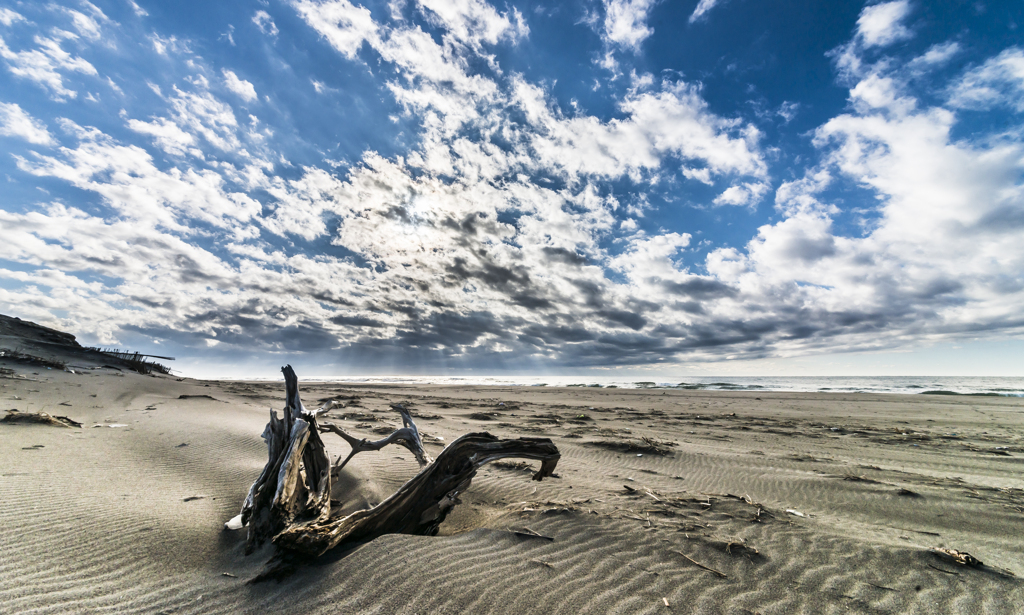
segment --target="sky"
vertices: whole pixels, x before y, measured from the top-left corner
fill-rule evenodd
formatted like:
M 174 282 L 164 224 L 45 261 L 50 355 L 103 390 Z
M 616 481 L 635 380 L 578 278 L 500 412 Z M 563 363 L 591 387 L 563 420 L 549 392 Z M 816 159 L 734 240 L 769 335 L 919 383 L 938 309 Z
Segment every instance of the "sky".
M 174 368 L 188 375 L 268 375 L 288 361 L 303 375 L 511 373 L 558 374 L 1024 375 L 1024 2 L 1019 1 L 609 0 L 489 2 L 482 0 L 329 0 L 0 2 L 0 311 L 75 333 L 83 343 L 175 356 Z

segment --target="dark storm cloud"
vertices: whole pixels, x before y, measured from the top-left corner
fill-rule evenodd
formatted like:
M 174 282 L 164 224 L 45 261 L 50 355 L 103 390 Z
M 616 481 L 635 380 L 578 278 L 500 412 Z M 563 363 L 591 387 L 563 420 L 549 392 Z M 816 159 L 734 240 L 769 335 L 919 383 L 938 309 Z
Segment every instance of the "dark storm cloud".
M 1024 227 L 1024 208 L 1017 203 L 1013 204 L 1007 205 L 996 208 L 982 216 L 974 226 L 975 230 L 985 233 L 990 232 L 1002 233 L 1011 232 L 1020 232 Z
M 547 344 L 556 344 L 564 342 L 580 342 L 592 340 L 596 337 L 595 333 L 583 327 L 573 327 L 561 325 L 551 325 L 545 326 L 541 324 L 532 324 L 525 327 L 521 330 L 521 334 L 536 339 L 542 340 Z
M 528 309 L 547 309 L 553 306 L 552 301 L 533 285 L 531 278 L 524 268 L 518 271 L 510 267 L 494 263 L 482 249 L 475 254 L 478 263 L 472 264 L 464 257 L 456 257 L 445 270 L 448 286 L 460 286 L 469 281 L 476 281 L 507 296 L 510 302 Z
M 693 277 L 683 282 L 671 281 L 663 281 L 662 285 L 665 290 L 672 295 L 679 295 L 699 301 L 729 297 L 733 297 L 739 294 L 737 290 L 717 280 L 700 277 Z
M 613 325 L 623 325 L 633 330 L 641 330 L 647 323 L 647 319 L 635 312 L 624 310 L 600 310 L 595 313 Z
M 362 316 L 354 316 L 338 315 L 330 318 L 330 322 L 340 326 L 361 327 L 378 328 L 386 326 L 385 322 Z
M 546 258 L 552 261 L 558 262 L 569 265 L 581 266 L 586 265 L 590 262 L 586 257 L 581 255 L 576 252 L 561 248 L 546 246 L 542 250 Z
M 225 281 L 223 277 L 208 273 L 202 265 L 188 255 L 182 254 L 177 254 L 173 259 L 173 267 L 180 282 L 185 284 L 200 283 L 222 285 Z
M 401 328 L 397 333 L 397 340 L 402 344 L 426 347 L 446 347 L 453 348 L 475 344 L 483 335 L 490 335 L 502 340 L 512 337 L 509 324 L 501 321 L 488 312 L 476 312 L 465 314 L 454 312 L 436 312 L 427 317 L 408 323 L 416 328 Z
M 792 259 L 798 259 L 807 262 L 814 262 L 836 254 L 835 239 L 830 235 L 822 237 L 815 237 L 815 238 L 803 236 L 791 237 L 784 246 L 782 253 Z

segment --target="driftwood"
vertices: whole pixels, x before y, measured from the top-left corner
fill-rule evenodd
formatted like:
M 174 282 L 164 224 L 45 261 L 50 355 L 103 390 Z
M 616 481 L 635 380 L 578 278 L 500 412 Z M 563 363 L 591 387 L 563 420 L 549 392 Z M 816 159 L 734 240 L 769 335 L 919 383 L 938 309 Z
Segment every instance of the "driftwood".
M 50 415 L 46 413 L 26 413 L 15 410 L 9 410 L 7 413 L 0 421 L 4 423 L 12 423 L 41 424 L 62 427 L 82 428 L 82 424 L 65 416 Z
M 537 481 L 552 474 L 560 457 L 558 450 L 549 439 L 538 438 L 500 439 L 486 433 L 467 434 L 452 442 L 432 461 L 424 450 L 419 433 L 408 410 L 399 404 L 391 406 L 402 415 L 403 427 L 377 442 L 356 438 L 333 424 L 318 425 L 317 417 L 333 407 L 331 400 L 317 410 L 307 410 L 300 400 L 296 375 L 290 365 L 282 369 L 286 381 L 287 399 L 282 419 L 272 410 L 262 438 L 267 442 L 269 458 L 266 466 L 249 490 L 239 515 L 225 525 L 230 529 L 239 529 L 248 524 L 247 553 L 269 540 L 285 551 L 319 555 L 340 545 L 366 541 L 387 533 L 434 535 L 482 465 L 510 456 L 541 461 L 541 467 L 532 478 Z M 392 443 L 401 445 L 412 451 L 422 470 L 391 496 L 376 506 L 342 517 L 331 513 L 331 486 L 350 459 L 357 453 L 379 450 Z M 351 451 L 347 457 L 332 464 L 320 435 L 329 432 L 338 435 L 350 445 Z

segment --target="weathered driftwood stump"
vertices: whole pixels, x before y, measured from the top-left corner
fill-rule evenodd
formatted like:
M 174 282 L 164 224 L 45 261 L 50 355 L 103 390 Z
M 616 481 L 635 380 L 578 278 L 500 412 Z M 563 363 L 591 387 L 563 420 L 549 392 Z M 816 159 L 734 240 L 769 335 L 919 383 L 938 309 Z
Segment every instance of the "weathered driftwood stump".
M 510 457 L 540 460 L 542 465 L 532 479 L 539 480 L 552 474 L 560 457 L 557 447 L 547 438 L 500 439 L 486 433 L 467 434 L 452 442 L 432 462 L 424 450 L 419 433 L 409 412 L 399 404 L 391 406 L 402 415 L 403 426 L 385 438 L 373 442 L 351 436 L 333 424 L 318 425 L 317 417 L 333 407 L 333 401 L 316 410 L 308 410 L 301 403 L 296 375 L 290 365 L 282 369 L 286 381 L 287 399 L 282 419 L 272 410 L 263 437 L 268 447 L 269 459 L 263 471 L 250 488 L 239 516 L 228 522 L 227 527 L 237 530 L 248 524 L 247 554 L 268 540 L 288 551 L 319 555 L 340 545 L 366 541 L 387 533 L 433 535 L 457 502 L 457 497 L 468 488 L 478 469 L 488 462 Z M 392 495 L 376 506 L 344 516 L 331 514 L 331 479 L 336 478 L 351 458 L 359 452 L 379 450 L 391 443 L 401 444 L 413 452 L 422 470 Z M 336 433 L 351 446 L 350 455 L 332 465 L 320 433 Z

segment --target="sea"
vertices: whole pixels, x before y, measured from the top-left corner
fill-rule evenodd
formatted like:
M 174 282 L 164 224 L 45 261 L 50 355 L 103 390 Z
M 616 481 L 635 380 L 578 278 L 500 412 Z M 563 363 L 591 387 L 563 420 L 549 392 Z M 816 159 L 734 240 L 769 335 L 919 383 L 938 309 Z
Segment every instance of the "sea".
M 751 391 L 862 393 L 987 396 L 1024 397 L 1024 377 L 930 377 L 926 376 L 816 377 L 782 376 L 748 377 L 682 377 L 677 380 L 637 380 L 612 377 L 565 377 L 469 376 L 463 377 L 443 376 L 380 376 L 374 377 L 316 378 L 316 380 L 342 383 L 463 385 L 582 387 L 601 388 Z

